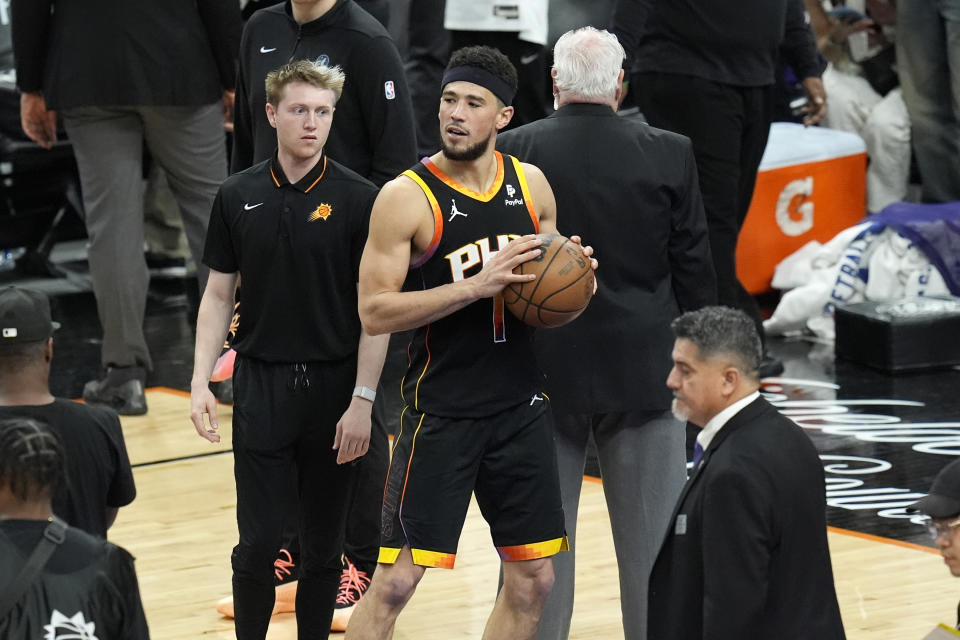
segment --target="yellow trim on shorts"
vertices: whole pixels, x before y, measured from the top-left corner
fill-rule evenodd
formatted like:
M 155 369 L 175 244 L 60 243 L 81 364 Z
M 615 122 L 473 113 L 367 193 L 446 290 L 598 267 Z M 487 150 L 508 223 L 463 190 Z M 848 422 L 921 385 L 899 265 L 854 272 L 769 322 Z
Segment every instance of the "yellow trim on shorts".
M 379 552 L 378 563 L 391 564 L 395 563 L 401 550 L 400 548 L 395 548 L 381 547 Z
M 497 550 L 502 560 L 508 562 L 521 561 L 548 557 L 556 554 L 561 551 L 569 551 L 569 544 L 566 535 L 562 537 L 542 542 L 520 545 L 497 547 Z
M 441 568 L 449 569 L 453 569 L 456 557 L 456 555 L 452 554 L 432 551 L 419 549 L 411 549 L 414 564 L 421 566 Z
M 411 554 L 413 559 L 413 563 L 420 566 L 440 568 L 453 569 L 456 557 L 456 555 L 452 554 L 420 549 L 411 549 Z M 394 564 L 397 560 L 401 549 L 397 548 L 380 547 L 378 562 L 386 564 Z

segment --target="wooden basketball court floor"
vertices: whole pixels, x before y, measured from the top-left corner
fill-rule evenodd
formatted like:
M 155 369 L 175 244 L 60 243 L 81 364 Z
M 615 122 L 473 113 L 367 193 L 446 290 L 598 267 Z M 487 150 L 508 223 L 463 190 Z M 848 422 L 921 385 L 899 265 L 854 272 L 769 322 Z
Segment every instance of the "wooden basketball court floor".
M 163 388 L 149 390 L 150 413 L 146 416 L 121 418 L 139 494 L 133 504 L 122 509 L 109 537 L 135 554 L 142 595 L 153 638 L 160 640 L 204 637 L 233 638 L 232 623 L 215 612 L 215 602 L 230 591 L 230 552 L 236 540 L 235 501 L 230 443 L 230 407 L 221 407 L 223 442 L 215 446 L 197 437 L 188 419 L 189 403 L 186 393 Z M 960 589 L 932 548 L 831 527 L 829 537 L 838 594 L 848 639 L 889 639 L 922 638 L 937 622 L 953 622 Z M 431 569 L 397 624 L 396 638 L 406 640 L 446 640 L 454 638 L 479 638 L 495 595 L 499 561 L 475 503 L 470 509 L 454 571 Z M 576 598 L 571 639 L 621 639 L 617 572 L 601 482 L 586 477 L 581 503 Z M 274 616 L 268 638 L 277 640 L 297 637 L 293 614 Z
M 960 453 L 960 368 L 893 376 L 835 358 L 832 346 L 804 338 L 769 340 L 768 349 L 786 363 L 783 378 L 764 380 L 764 392 L 770 400 L 808 432 L 823 461 L 826 483 L 826 514 L 837 588 L 848 638 L 921 639 L 938 622 L 954 623 L 960 583 L 950 576 L 925 532 L 904 508 L 924 495 L 937 472 Z M 190 293 L 196 281 L 153 276 L 144 326 L 154 365 L 147 384 L 163 386 L 150 392 L 147 416 L 122 419 L 139 492 L 133 504 L 122 509 L 109 537 L 135 554 L 144 602 L 154 638 L 232 638 L 232 624 L 215 613 L 214 603 L 230 591 L 230 552 L 237 538 L 228 420 L 223 420 L 224 443 L 214 446 L 197 437 L 188 419 L 188 400 L 181 390 L 189 388 L 196 309 Z M 494 597 L 498 565 L 485 524 L 475 507 L 470 510 L 454 571 L 430 570 L 398 624 L 396 638 L 408 640 L 479 638 Z M 54 251 L 67 277 L 23 280 L 11 273 L 0 273 L 0 280 L 44 290 L 52 297 L 53 316 L 63 324 L 56 334 L 50 389 L 60 397 L 79 397 L 85 381 L 99 374 L 100 331 L 82 247 L 64 243 Z M 620 639 L 618 582 L 601 483 L 587 478 L 582 498 L 578 558 L 578 589 L 571 637 L 577 639 Z M 293 615 L 275 616 L 270 638 L 295 638 Z M 600 476 L 596 459 L 588 454 L 586 474 Z

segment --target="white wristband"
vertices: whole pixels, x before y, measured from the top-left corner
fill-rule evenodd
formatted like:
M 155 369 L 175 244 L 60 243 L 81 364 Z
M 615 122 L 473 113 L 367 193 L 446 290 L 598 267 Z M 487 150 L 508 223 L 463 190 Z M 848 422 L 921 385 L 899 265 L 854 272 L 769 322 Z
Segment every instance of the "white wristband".
M 365 386 L 358 386 L 354 388 L 352 395 L 354 397 L 359 397 L 374 403 L 376 396 L 376 392 L 375 390 Z

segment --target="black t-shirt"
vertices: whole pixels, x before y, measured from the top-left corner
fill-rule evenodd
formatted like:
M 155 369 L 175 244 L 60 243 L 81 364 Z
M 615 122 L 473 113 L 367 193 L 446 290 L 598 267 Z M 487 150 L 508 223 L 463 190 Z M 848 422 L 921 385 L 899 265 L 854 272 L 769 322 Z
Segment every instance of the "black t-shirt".
M 378 189 L 369 181 L 324 155 L 310 172 L 296 184 L 289 184 L 275 157 L 228 178 L 218 191 L 209 224 L 203 261 L 210 268 L 223 273 L 240 273 L 243 291 L 243 316 L 232 346 L 241 355 L 265 361 L 287 363 L 340 360 L 356 353 L 361 330 L 358 312 L 357 285 L 360 261 L 367 235 L 370 212 Z
M 67 523 L 91 534 L 105 538 L 108 526 L 107 509 L 122 507 L 132 502 L 136 494 L 133 476 L 119 420 L 116 413 L 108 408 L 96 407 L 58 398 L 51 404 L 41 405 L 0 406 L 0 419 L 19 417 L 32 418 L 47 424 L 61 439 L 67 463 L 65 486 L 54 496 L 53 511 Z
M 693 76 L 713 82 L 744 87 L 760 87 L 773 85 L 777 59 L 782 56 L 800 78 L 819 76 L 820 72 L 816 47 L 811 29 L 806 23 L 802 0 L 743 0 L 736 2 L 689 0 L 622 0 L 617 3 L 613 31 L 625 48 L 627 55 L 626 68 L 642 72 L 660 72 Z
M 448 417 L 486 417 L 529 399 L 544 386 L 533 351 L 532 330 L 505 309 L 501 295 L 482 299 L 416 330 L 410 347 L 410 365 L 404 380 L 403 392 L 406 403 L 421 412 Z M 496 152 L 498 171 L 494 183 L 486 194 L 477 193 L 455 182 L 427 158 L 403 175 L 417 182 L 431 203 L 435 222 L 434 240 L 426 253 L 410 270 L 418 288 L 428 289 L 464 279 L 479 272 L 484 262 L 513 238 L 538 232 L 539 223 L 520 164 L 510 156 Z
M 58 546 L 26 593 L 7 615 L 0 620 L 0 638 L 85 638 L 94 636 L 100 640 L 148 640 L 149 634 L 143 610 L 132 556 L 119 547 L 70 526 L 62 544 Z M 0 520 L 0 592 L 6 592 L 10 582 L 22 568 L 40 540 L 48 522 L 36 520 Z M 80 633 L 81 629 L 94 635 Z

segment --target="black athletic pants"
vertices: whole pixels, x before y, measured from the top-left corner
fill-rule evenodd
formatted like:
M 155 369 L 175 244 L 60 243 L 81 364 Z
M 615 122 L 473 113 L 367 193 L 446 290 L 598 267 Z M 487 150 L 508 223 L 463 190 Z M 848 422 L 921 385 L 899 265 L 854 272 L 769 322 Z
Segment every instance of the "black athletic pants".
M 399 425 L 399 417 L 404 405 L 400 391 L 401 381 L 407 366 L 407 348 L 413 332 L 392 333 L 372 412 L 370 445 L 367 453 L 359 460 L 355 488 L 348 514 L 343 552 L 347 559 L 371 577 L 376 568 L 379 554 L 380 542 L 382 500 L 389 462 L 389 441 L 388 432 Z M 295 520 L 286 524 L 282 547 L 291 553 L 295 564 L 290 575 L 283 577 L 283 582 L 299 579 L 299 545 L 297 539 L 297 524 Z
M 709 240 L 717 278 L 719 304 L 741 309 L 753 318 L 762 340 L 764 335 L 759 307 L 737 278 L 735 257 L 739 232 L 743 225 L 752 198 L 759 165 L 767 142 L 772 112 L 772 87 L 737 87 L 691 76 L 665 73 L 639 73 L 632 76 L 631 91 L 649 125 L 688 136 L 692 141 L 708 227 Z
M 239 541 L 232 554 L 236 636 L 240 640 L 265 638 L 275 598 L 273 565 L 281 544 L 285 515 L 298 512 L 301 550 L 297 604 L 298 638 L 327 638 L 330 628 L 333 608 L 342 569 L 341 558 L 346 518 L 357 477 L 358 462 L 338 466 L 332 446 L 337 423 L 350 402 L 356 374 L 356 355 L 337 362 L 267 363 L 238 355 L 234 370 L 233 436 Z

